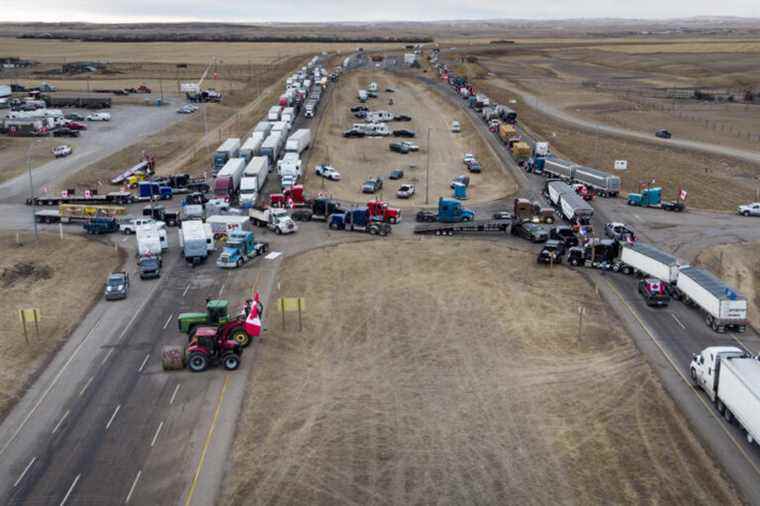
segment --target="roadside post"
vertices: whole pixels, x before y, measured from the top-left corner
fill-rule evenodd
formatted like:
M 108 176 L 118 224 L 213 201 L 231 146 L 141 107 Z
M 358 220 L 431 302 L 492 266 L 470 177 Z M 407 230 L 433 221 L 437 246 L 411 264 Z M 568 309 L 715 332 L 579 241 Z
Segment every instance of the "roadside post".
M 578 338 L 579 342 L 581 340 L 583 323 L 583 316 L 585 312 L 585 307 L 583 306 L 579 306 L 578 309 L 579 319 L 578 334 Z
M 35 329 L 35 337 L 39 340 L 39 330 L 40 310 L 37 308 L 31 308 L 27 309 L 18 309 L 19 318 L 21 322 L 23 330 L 24 337 L 27 345 L 29 345 L 28 331 L 27 327 L 27 323 L 33 322 Z
M 278 300 L 278 304 L 282 317 L 282 328 L 285 329 L 286 323 L 286 312 L 298 312 L 298 319 L 299 331 L 303 331 L 302 318 L 303 313 L 306 307 L 304 298 L 300 297 L 283 297 Z

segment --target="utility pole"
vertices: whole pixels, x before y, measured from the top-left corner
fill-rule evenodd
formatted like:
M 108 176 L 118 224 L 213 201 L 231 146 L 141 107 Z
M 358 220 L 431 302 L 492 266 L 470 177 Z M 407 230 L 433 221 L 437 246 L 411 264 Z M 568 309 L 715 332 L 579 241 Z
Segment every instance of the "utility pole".
M 161 101 L 163 104 L 164 100 L 164 96 L 162 82 L 162 78 L 159 78 L 160 93 L 161 97 Z
M 430 144 L 430 140 L 431 128 L 429 127 L 427 131 L 427 143 L 426 166 L 426 192 L 425 205 L 429 204 L 429 179 L 430 157 L 430 150 L 431 152 Z
M 30 192 L 30 196 L 32 204 L 32 218 L 35 243 L 38 239 L 38 230 L 36 218 L 36 205 L 34 193 L 33 181 L 32 177 L 31 156 L 31 150 L 34 145 L 40 141 L 36 141 L 31 143 L 27 149 L 27 165 L 28 171 Z
M 581 340 L 583 323 L 583 317 L 585 310 L 584 306 L 579 306 L 578 310 L 579 316 L 578 337 L 579 342 Z

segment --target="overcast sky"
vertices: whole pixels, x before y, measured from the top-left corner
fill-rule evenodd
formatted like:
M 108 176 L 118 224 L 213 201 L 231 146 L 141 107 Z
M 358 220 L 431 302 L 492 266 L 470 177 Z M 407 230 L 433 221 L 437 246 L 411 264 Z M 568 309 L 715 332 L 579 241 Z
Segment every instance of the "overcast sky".
M 760 0 L 542 0 L 523 2 L 496 0 L 378 0 L 371 1 L 329 0 L 48 0 L 36 0 L 32 8 L 25 2 L 9 0 L 0 9 L 0 21 L 45 21 L 49 22 L 72 21 L 105 22 L 184 21 L 218 21 L 241 22 L 284 21 L 371 21 L 390 20 L 413 21 L 456 19 L 517 18 L 540 19 L 610 17 L 643 18 L 657 18 L 703 16 L 729 16 L 760 17 Z

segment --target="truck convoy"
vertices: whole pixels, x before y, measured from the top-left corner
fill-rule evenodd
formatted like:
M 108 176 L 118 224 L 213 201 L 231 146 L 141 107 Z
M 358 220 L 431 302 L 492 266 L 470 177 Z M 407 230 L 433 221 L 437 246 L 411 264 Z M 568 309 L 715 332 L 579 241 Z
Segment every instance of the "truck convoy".
M 299 154 L 308 149 L 311 143 L 311 129 L 299 129 L 288 138 L 285 148 L 285 152 L 293 152 Z
M 224 167 L 229 160 L 238 157 L 241 143 L 239 138 L 229 138 L 223 142 L 221 146 L 213 153 L 213 167 L 215 172 L 217 172 Z
M 278 132 L 273 132 L 266 138 L 262 144 L 260 151 L 261 156 L 266 156 L 269 158 L 270 164 L 274 164 L 279 156 L 282 145 L 282 135 Z
M 266 134 L 262 132 L 254 132 L 243 144 L 240 149 L 239 154 L 240 157 L 245 159 L 248 164 L 253 157 L 257 155 L 265 138 Z
M 604 197 L 615 197 L 619 194 L 621 187 L 621 183 L 620 178 L 602 171 L 588 167 L 578 165 L 572 162 L 551 156 L 544 157 L 542 173 L 548 177 L 557 178 L 569 183 L 581 183 L 594 190 L 597 195 Z
M 760 438 L 760 361 L 749 356 L 737 347 L 716 346 L 707 348 L 694 356 L 690 366 L 690 376 L 694 385 L 702 389 L 715 405 L 717 410 L 729 423 L 736 421 L 745 432 L 748 443 L 757 443 Z
M 249 208 L 254 206 L 265 183 L 269 172 L 269 161 L 268 157 L 258 156 L 251 159 L 250 163 L 246 167 L 241 180 L 239 201 L 242 208 Z

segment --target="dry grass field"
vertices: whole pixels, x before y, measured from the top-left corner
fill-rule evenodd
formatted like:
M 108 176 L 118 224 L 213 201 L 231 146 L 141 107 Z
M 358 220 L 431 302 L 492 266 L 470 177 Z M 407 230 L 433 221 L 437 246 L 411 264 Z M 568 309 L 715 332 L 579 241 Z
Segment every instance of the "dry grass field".
M 471 174 L 469 202 L 480 202 L 494 200 L 514 193 L 517 188 L 513 179 L 501 171 L 494 156 L 469 119 L 447 101 L 415 79 L 385 72 L 361 70 L 351 72 L 338 81 L 326 109 L 308 160 L 306 187 L 311 192 L 327 191 L 337 199 L 352 202 L 366 201 L 367 196 L 360 193 L 361 184 L 369 177 L 384 176 L 383 199 L 395 205 L 424 206 L 427 162 L 430 156 L 430 204 L 437 205 L 438 196 L 451 196 L 449 181 L 456 176 L 468 173 L 462 162 L 464 153 L 474 153 L 483 166 L 482 174 Z M 405 155 L 389 151 L 389 144 L 406 139 L 390 137 L 347 139 L 342 136 L 343 131 L 363 121 L 354 117 L 350 110 L 351 105 L 358 104 L 357 91 L 366 88 L 370 81 L 377 82 L 380 90 L 379 98 L 370 100 L 366 105 L 372 110 L 384 110 L 413 117 L 411 122 L 388 122 L 389 129 L 412 129 L 418 135 L 412 140 L 421 148 L 418 152 Z M 328 163 L 342 173 L 341 182 L 326 182 L 323 191 L 321 179 L 313 174 L 313 167 L 320 163 Z M 405 182 L 416 185 L 417 194 L 411 199 L 401 200 L 396 198 L 396 189 Z M 401 181 L 391 181 L 387 177 L 391 169 L 404 169 L 405 175 Z M 451 123 L 454 119 L 462 123 L 462 133 L 451 133 Z M 431 129 L 429 146 L 427 146 L 427 129 Z M 389 87 L 397 91 L 391 93 L 383 91 Z M 395 104 L 388 105 L 391 98 Z
M 652 53 L 697 53 L 701 54 L 716 53 L 756 53 L 760 52 L 760 40 L 742 40 L 732 41 L 700 41 L 686 42 L 680 41 L 663 42 L 647 44 L 638 44 L 632 43 L 628 44 L 610 45 L 599 44 L 596 48 L 600 50 L 627 53 L 641 54 Z
M 689 192 L 688 203 L 690 207 L 718 210 L 734 210 L 737 205 L 755 199 L 760 173 L 760 167 L 726 157 L 696 153 L 653 144 L 584 131 L 546 116 L 520 102 L 515 106 L 521 121 L 535 136 L 549 141 L 555 154 L 575 162 L 611 171 L 615 160 L 628 160 L 629 170 L 619 173 L 625 192 L 638 191 L 640 183 L 653 180 L 664 189 L 664 198 L 674 200 L 679 187 L 684 187 Z M 487 94 L 504 103 L 515 95 L 496 86 L 480 85 Z
M 3 292 L 0 304 L 0 410 L 1 417 L 21 395 L 27 383 L 83 317 L 97 298 L 101 296 L 106 276 L 123 262 L 123 257 L 108 245 L 78 236 L 66 235 L 64 240 L 60 240 L 57 234 L 41 234 L 37 244 L 30 234 L 23 234 L 23 246 L 17 246 L 15 234 L 0 234 L 0 250 L 4 253 L 0 259 L 0 287 Z M 38 307 L 42 313 L 38 338 L 32 325 L 29 347 L 25 343 L 17 309 Z
M 284 260 L 276 296 L 305 296 L 304 332 L 298 332 L 294 317 L 282 331 L 278 313 L 268 312 L 268 330 L 258 349 L 234 446 L 231 467 L 220 505 L 347 504 L 739 504 L 736 495 L 702 447 L 614 315 L 579 274 L 561 267 L 550 272 L 536 265 L 532 254 L 511 249 L 500 242 L 425 239 L 372 241 L 320 249 Z M 585 306 L 587 317 L 579 338 L 577 307 Z
M 295 56 L 303 56 L 324 51 L 347 53 L 354 51 L 357 47 L 357 43 L 273 43 L 245 42 L 241 43 L 219 42 L 191 42 L 171 43 L 163 42 L 129 43 L 89 42 L 28 39 L 0 38 L 0 46 L 5 54 L 31 59 L 43 63 L 61 63 L 65 61 L 105 61 L 119 63 L 141 62 L 207 64 L 215 59 L 227 64 L 266 64 L 279 63 L 288 58 Z M 389 44 L 370 43 L 362 46 L 367 50 L 388 48 L 397 50 L 403 45 L 399 43 Z
M 52 149 L 56 146 L 63 144 L 68 144 L 76 151 L 78 143 L 75 139 L 64 139 L 49 137 L 36 139 L 32 138 L 11 137 L 4 136 L 0 138 L 0 182 L 10 179 L 28 170 L 29 161 L 33 169 L 54 159 Z M 29 154 L 30 161 L 27 158 L 27 149 Z
M 695 262 L 696 265 L 704 266 L 717 275 L 731 286 L 735 287 L 740 293 L 747 297 L 749 305 L 749 318 L 751 323 L 756 329 L 760 329 L 760 257 L 757 252 L 758 243 L 737 243 L 717 246 L 708 249 L 699 254 Z

